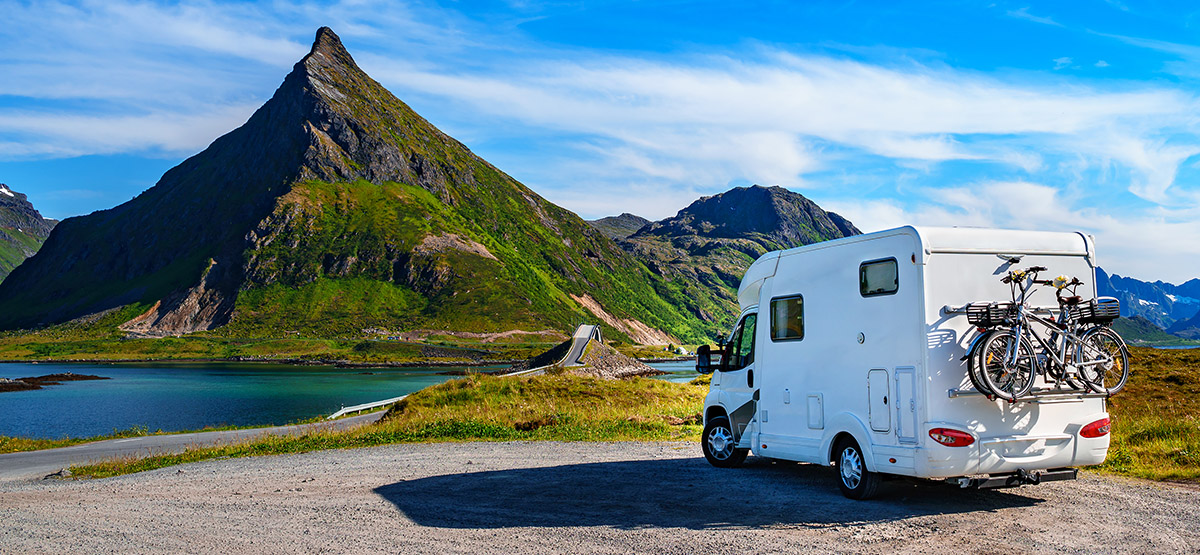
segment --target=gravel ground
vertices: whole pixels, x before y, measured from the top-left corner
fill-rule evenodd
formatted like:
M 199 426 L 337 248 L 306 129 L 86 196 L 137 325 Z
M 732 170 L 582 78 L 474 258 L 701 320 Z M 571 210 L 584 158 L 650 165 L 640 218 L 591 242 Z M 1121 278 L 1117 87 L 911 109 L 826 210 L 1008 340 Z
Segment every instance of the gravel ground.
M 570 553 L 893 552 L 1197 552 L 1200 541 L 1200 490 L 1140 481 L 1083 475 L 1080 480 L 1007 490 L 961 491 L 943 484 L 887 482 L 879 500 L 852 502 L 838 494 L 831 469 L 750 458 L 742 469 L 723 470 L 708 466 L 693 443 L 494 443 L 479 442 L 407 445 L 206 462 L 110 479 L 86 481 L 31 481 L 0 483 L 0 553 L 272 552 L 439 553 L 449 552 Z

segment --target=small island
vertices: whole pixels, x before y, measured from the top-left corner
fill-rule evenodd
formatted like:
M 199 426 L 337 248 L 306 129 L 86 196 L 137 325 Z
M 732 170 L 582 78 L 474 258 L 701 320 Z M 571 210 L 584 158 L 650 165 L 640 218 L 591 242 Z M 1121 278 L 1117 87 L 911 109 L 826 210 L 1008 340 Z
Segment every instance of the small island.
M 41 389 L 45 386 L 59 385 L 63 382 L 68 381 L 102 380 L 111 378 L 99 376 L 76 374 L 68 372 L 34 377 L 25 377 L 16 379 L 0 378 L 0 392 L 36 390 Z

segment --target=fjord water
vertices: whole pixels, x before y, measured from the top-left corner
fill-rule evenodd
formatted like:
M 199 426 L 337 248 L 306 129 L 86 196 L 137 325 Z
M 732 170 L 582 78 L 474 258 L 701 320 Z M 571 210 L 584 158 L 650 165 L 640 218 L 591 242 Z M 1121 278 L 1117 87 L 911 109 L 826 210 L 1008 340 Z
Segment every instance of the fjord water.
M 41 438 L 88 437 L 139 426 L 166 431 L 194 430 L 208 426 L 233 425 L 237 426 L 282 424 L 333 413 L 340 408 L 404 395 L 456 377 L 446 373 L 466 367 L 345 369 L 331 366 L 300 366 L 279 364 L 206 362 L 200 363 L 61 364 L 24 364 L 0 363 L 0 377 L 14 378 L 71 372 L 112 378 L 107 380 L 65 382 L 38 390 L 0 393 L 0 435 Z M 501 367 L 475 368 L 470 370 L 485 371 Z
M 64 382 L 38 390 L 0 393 L 0 435 L 39 438 L 91 437 L 139 426 L 168 432 L 226 425 L 240 426 L 284 424 L 331 413 L 348 406 L 401 396 L 457 377 L 446 373 L 460 370 L 489 371 L 504 367 L 383 368 L 351 369 L 328 366 L 300 366 L 280 364 L 207 362 L 187 363 L 156 363 L 106 364 L 0 363 L 0 377 L 16 378 L 68 372 L 108 377 L 112 379 Z M 693 361 L 650 364 L 667 373 L 659 378 L 685 383 L 696 375 Z

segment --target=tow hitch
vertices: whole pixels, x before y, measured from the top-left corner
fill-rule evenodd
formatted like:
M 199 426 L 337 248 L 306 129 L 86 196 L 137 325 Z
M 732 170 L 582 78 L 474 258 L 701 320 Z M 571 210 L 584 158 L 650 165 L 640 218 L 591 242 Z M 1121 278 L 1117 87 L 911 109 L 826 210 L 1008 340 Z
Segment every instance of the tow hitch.
M 986 489 L 1016 487 L 1023 485 L 1035 485 L 1045 482 L 1072 480 L 1076 479 L 1078 471 L 1072 468 L 1060 469 L 1027 471 L 1021 468 L 1015 473 L 1009 474 L 951 478 L 946 481 L 964 488 Z

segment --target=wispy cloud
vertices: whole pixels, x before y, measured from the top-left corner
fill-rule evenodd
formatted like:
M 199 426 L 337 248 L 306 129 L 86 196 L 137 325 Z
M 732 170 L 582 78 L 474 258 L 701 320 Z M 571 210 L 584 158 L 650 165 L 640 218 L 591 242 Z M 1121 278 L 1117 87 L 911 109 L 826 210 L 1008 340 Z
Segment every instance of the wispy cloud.
M 1017 10 L 1011 10 L 1007 12 L 1008 16 L 1033 22 L 1041 24 L 1062 27 L 1062 24 L 1049 17 L 1036 16 L 1029 12 L 1030 8 L 1028 7 L 1023 7 Z

